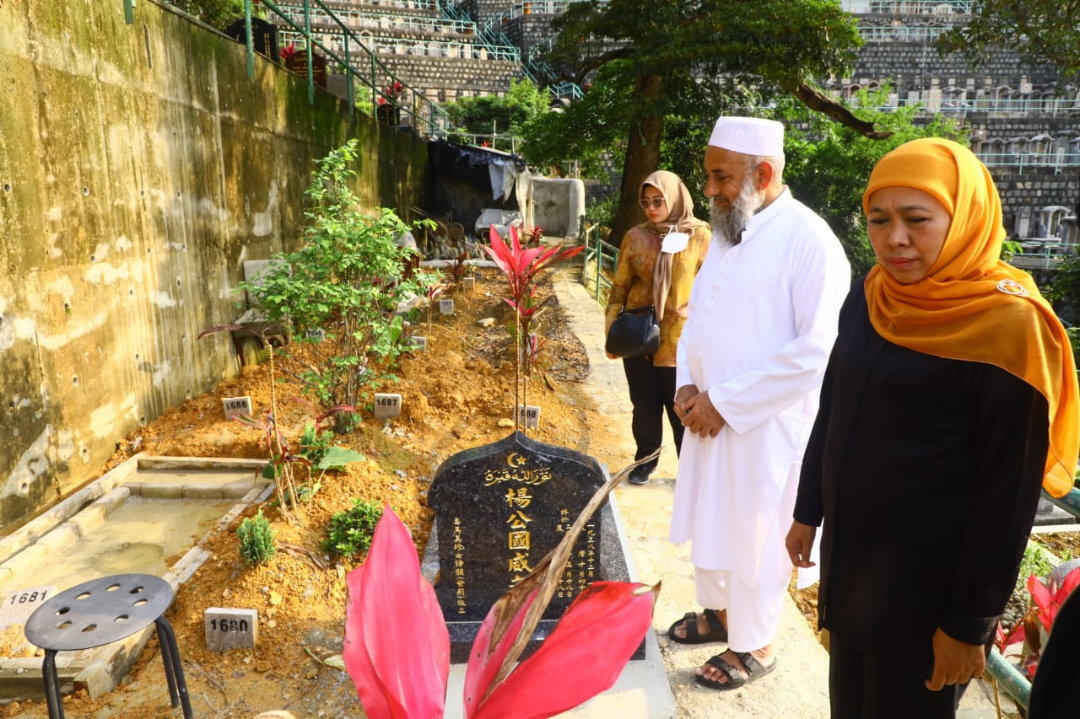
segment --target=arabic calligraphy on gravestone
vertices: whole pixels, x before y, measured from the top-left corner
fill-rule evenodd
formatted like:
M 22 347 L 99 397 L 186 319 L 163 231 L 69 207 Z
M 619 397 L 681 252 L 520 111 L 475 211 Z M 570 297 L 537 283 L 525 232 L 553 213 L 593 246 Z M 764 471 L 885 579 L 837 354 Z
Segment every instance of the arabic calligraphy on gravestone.
M 435 510 L 440 572 L 435 590 L 446 621 L 481 621 L 501 594 L 527 575 L 559 542 L 593 494 L 604 483 L 605 475 L 596 459 L 568 449 L 531 440 L 519 432 L 496 443 L 458 453 L 445 461 L 433 480 L 427 503 Z M 577 540 L 557 590 L 544 617 L 558 618 L 580 592 L 600 576 L 601 519 L 598 510 Z

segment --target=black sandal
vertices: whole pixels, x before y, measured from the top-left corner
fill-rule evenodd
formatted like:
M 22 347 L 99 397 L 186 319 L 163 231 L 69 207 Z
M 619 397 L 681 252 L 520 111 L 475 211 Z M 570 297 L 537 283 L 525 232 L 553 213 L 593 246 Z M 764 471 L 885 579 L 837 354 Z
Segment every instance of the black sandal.
M 707 664 L 723 672 L 728 678 L 727 682 L 716 681 L 700 675 L 695 677 L 696 683 L 707 688 L 721 691 L 734 690 L 752 682 L 770 673 L 776 668 L 778 662 L 775 658 L 767 667 L 763 665 L 750 653 L 733 652 L 746 669 L 746 673 L 721 658 L 723 655 L 716 655 L 707 660 Z
M 687 612 L 682 619 L 672 624 L 667 633 L 668 638 L 677 643 L 686 644 L 699 644 L 711 642 L 726 642 L 728 638 L 728 633 L 715 610 L 705 609 L 703 613 L 710 628 L 709 633 L 699 634 L 697 627 L 697 612 Z M 675 634 L 675 629 L 684 622 L 686 626 L 686 637 L 680 637 Z

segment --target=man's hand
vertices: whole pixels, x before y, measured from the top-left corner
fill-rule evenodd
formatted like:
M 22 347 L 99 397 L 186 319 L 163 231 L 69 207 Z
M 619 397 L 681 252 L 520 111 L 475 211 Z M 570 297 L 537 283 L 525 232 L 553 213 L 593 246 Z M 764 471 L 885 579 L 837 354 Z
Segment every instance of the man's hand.
M 697 392 L 683 403 L 685 409 L 682 421 L 684 425 L 691 433 L 701 436 L 715 437 L 724 426 L 725 422 L 713 405 L 707 392 Z
M 926 681 L 926 688 L 931 691 L 940 691 L 945 685 L 965 684 L 973 678 L 982 678 L 985 668 L 985 650 L 983 646 L 969 644 L 953 638 L 938 628 L 933 637 L 934 666 L 932 678 Z
M 681 420 L 685 420 L 686 414 L 688 410 L 686 404 L 693 396 L 697 395 L 699 391 L 693 384 L 680 387 L 677 391 L 673 402 L 675 413 Z
M 619 359 L 618 356 L 611 353 L 605 351 L 605 354 L 608 359 L 613 360 Z
M 793 565 L 800 568 L 809 568 L 815 566 L 815 563 L 810 561 L 811 552 L 817 528 L 813 526 L 803 524 L 794 520 L 786 538 L 785 545 Z

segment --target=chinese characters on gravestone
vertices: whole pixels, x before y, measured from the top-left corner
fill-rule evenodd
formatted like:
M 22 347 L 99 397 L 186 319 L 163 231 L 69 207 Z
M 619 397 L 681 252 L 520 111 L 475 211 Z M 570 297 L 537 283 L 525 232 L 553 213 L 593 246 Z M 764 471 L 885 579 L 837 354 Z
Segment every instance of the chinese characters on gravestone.
M 602 485 L 606 476 L 595 459 L 571 450 L 530 440 L 518 432 L 502 441 L 456 454 L 441 465 L 429 492 L 428 503 L 435 510 L 440 572 L 435 591 L 447 622 L 482 620 L 493 603 L 508 589 L 527 575 L 557 544 L 596 490 Z M 601 537 L 598 512 L 578 539 L 559 588 L 544 616 L 556 619 L 588 584 L 598 578 Z
M 251 21 L 253 47 L 254 51 L 268 58 L 274 62 L 278 62 L 280 58 L 278 42 L 278 30 L 274 24 L 262 19 L 253 17 Z M 246 30 L 244 20 L 237 20 L 225 29 L 225 34 L 237 41 L 246 44 Z
M 286 58 L 285 67 L 292 72 L 300 76 L 306 80 L 308 71 L 307 54 L 305 49 L 298 49 Z M 325 88 L 327 84 L 327 61 L 325 57 L 316 53 L 312 53 L 312 72 L 313 82 L 320 87 Z

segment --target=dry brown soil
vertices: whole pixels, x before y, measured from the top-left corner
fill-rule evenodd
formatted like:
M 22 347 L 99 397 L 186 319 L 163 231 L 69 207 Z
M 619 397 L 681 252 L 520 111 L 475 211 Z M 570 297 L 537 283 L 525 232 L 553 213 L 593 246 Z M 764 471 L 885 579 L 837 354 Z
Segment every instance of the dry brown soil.
M 366 456 L 342 473 L 325 476 L 312 500 L 302 505 L 294 522 L 287 521 L 275 506 L 263 505 L 281 548 L 267 566 L 246 567 L 240 556 L 234 525 L 203 542 L 213 555 L 179 591 L 168 616 L 176 631 L 195 714 L 199 717 L 249 717 L 264 710 L 289 709 L 299 717 L 363 717 L 348 676 L 318 661 L 340 652 L 346 594 L 345 575 L 361 562 L 330 555 L 320 546 L 330 515 L 350 507 L 354 498 L 391 505 L 412 531 L 421 552 L 430 532 L 432 515 L 425 502 L 429 482 L 442 461 L 459 451 L 498 440 L 509 434 L 514 375 L 506 326 L 511 316 L 502 298 L 505 284 L 486 276 L 472 292 L 452 291 L 456 314 L 418 322 L 411 332 L 428 338 L 428 349 L 403 359 L 395 381 L 386 380 L 376 390 L 402 393 L 404 414 L 386 425 L 365 411 L 361 426 L 336 440 Z M 250 395 L 258 415 L 269 407 L 271 386 L 269 364 L 245 367 L 240 377 L 222 382 L 213 392 L 188 401 L 124 440 L 103 472 L 138 451 L 157 455 L 266 458 L 263 432 L 222 419 L 221 397 Z M 542 407 L 540 429 L 529 432 L 532 437 L 587 452 L 612 465 L 620 467 L 622 458 L 609 456 L 604 447 L 617 447 L 577 384 L 588 371 L 588 358 L 578 339 L 567 330 L 549 284 L 539 286 L 538 296 L 552 300 L 541 316 L 539 333 L 548 340 L 529 385 L 528 402 Z M 141 719 L 181 715 L 171 709 L 155 640 L 119 688 L 93 701 L 83 691 L 65 699 L 66 716 Z M 205 651 L 203 613 L 208 607 L 253 608 L 260 612 L 259 647 L 222 654 Z M 311 415 L 311 409 L 289 399 L 301 395 L 296 383 L 277 383 L 279 421 L 294 443 Z M 40 701 L 0 707 L 0 717 L 45 717 L 45 706 Z M 493 327 L 480 328 L 477 319 L 495 317 Z

